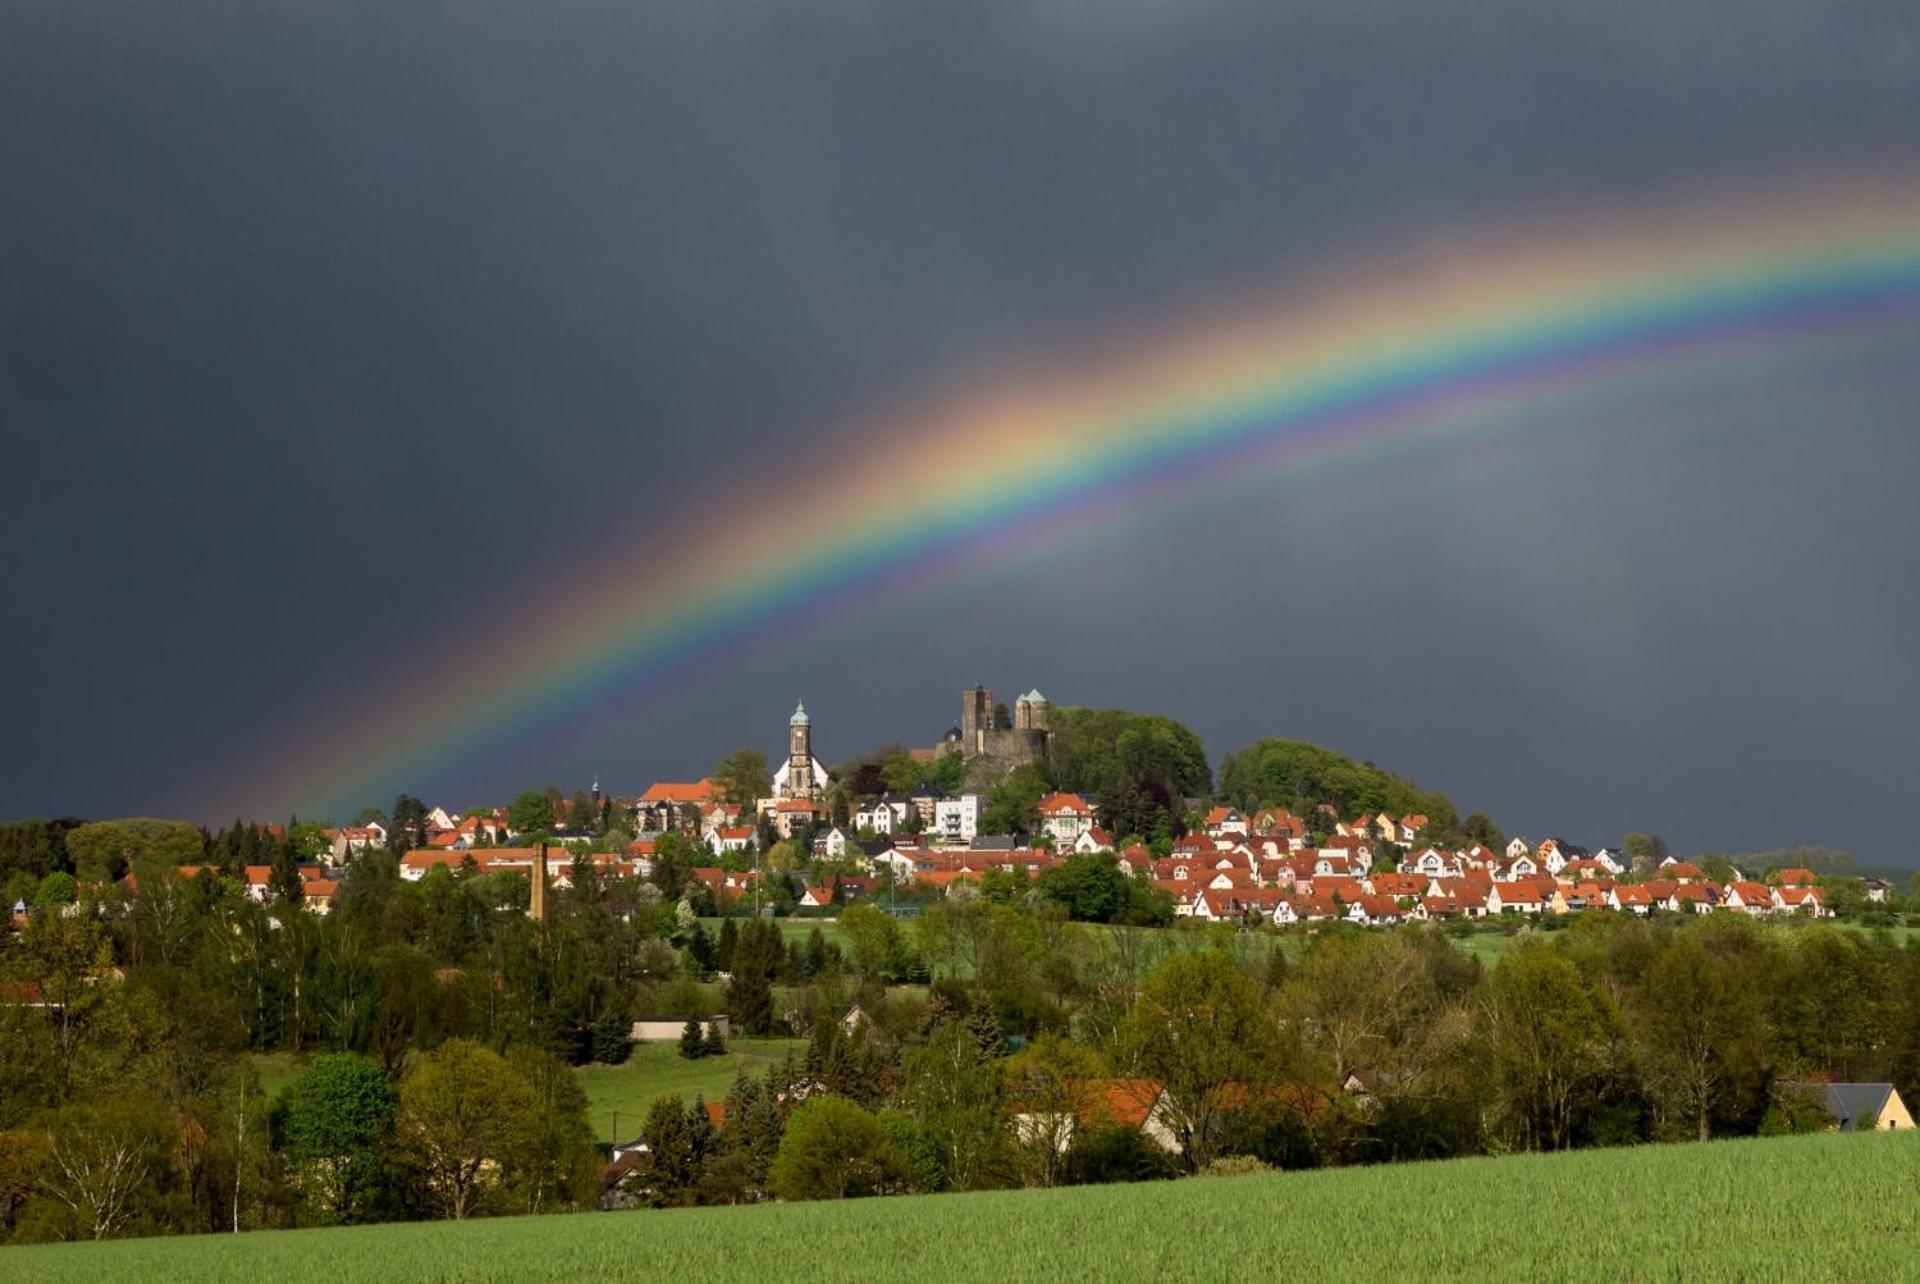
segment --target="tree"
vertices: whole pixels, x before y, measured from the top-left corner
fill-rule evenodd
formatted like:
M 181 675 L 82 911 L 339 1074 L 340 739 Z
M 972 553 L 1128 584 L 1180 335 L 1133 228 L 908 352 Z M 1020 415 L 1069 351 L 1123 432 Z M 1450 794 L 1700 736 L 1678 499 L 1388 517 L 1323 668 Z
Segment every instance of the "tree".
M 723 800 L 743 808 L 751 808 L 758 800 L 772 795 L 771 779 L 766 755 L 757 748 L 741 748 L 723 756 L 715 766 L 711 779 L 719 787 Z
M 871 904 L 851 906 L 839 915 L 839 926 L 847 939 L 855 972 L 860 978 L 881 984 L 899 979 L 908 965 L 909 950 L 897 919 Z
M 524 790 L 516 796 L 509 808 L 509 826 L 518 834 L 524 836 L 537 836 L 549 834 L 556 827 L 553 802 L 544 791 Z
M 708 1022 L 706 1034 L 701 1055 L 710 1057 L 725 1055 L 728 1049 L 721 1022 L 716 1019 Z
M 204 842 L 199 830 L 186 822 L 145 818 L 133 818 L 80 825 L 66 835 L 66 848 L 73 861 L 75 874 L 82 882 L 101 883 L 118 880 L 137 862 L 147 861 L 174 866 L 199 862 L 204 852 Z
M 784 954 L 778 927 L 768 920 L 749 920 L 739 932 L 732 962 L 732 979 L 727 990 L 732 1019 L 740 1030 L 748 1034 L 765 1034 L 773 1029 L 774 1013 L 771 983 Z
M 1268 738 L 1226 757 L 1220 772 L 1220 797 L 1246 810 L 1265 800 L 1275 801 L 1313 822 L 1318 804 L 1331 804 L 1342 817 L 1386 811 L 1393 815 L 1424 814 L 1440 831 L 1452 833 L 1458 826 L 1458 814 L 1449 797 L 1437 791 L 1423 791 L 1411 782 L 1371 765 L 1307 742 Z
M 388 824 L 388 847 L 390 851 L 401 853 L 426 846 L 428 809 L 422 800 L 403 793 L 396 797 Z
M 459 1221 L 471 1214 L 482 1194 L 499 1189 L 505 1175 L 514 1172 L 528 1155 L 538 1134 L 539 1105 L 530 1086 L 502 1056 L 470 1040 L 453 1038 L 422 1058 L 400 1085 L 397 1136 L 400 1149 L 424 1176 L 428 1196 L 445 1217 Z
M 1130 881 L 1118 868 L 1115 857 L 1107 853 L 1072 854 L 1059 864 L 1045 869 L 1037 882 L 1042 899 L 1062 906 L 1072 920 L 1091 922 L 1113 922 L 1129 904 Z
M 679 1055 L 683 1058 L 691 1060 L 705 1056 L 705 1040 L 699 1017 L 690 1016 L 684 1026 L 678 1044 Z
M 1618 1064 L 1619 1018 L 1608 999 L 1585 979 L 1564 953 L 1536 940 L 1522 942 L 1504 956 L 1485 984 L 1480 1025 L 1492 1082 L 1510 1134 L 1521 1146 L 1531 1149 L 1566 1149 L 1574 1143 L 1584 1119 L 1607 1086 L 1607 1076 Z
M 1711 1137 L 1713 1120 L 1736 1097 L 1760 1098 L 1764 1083 L 1767 1022 L 1755 969 L 1738 941 L 1706 942 L 1706 926 L 1674 934 L 1653 961 L 1633 999 L 1631 1011 L 1649 1086 L 1658 1108 L 1703 1142 Z
M 588 1119 L 588 1099 L 578 1076 L 566 1062 L 542 1050 L 522 1043 L 508 1050 L 507 1060 L 533 1093 L 535 1108 L 513 1171 L 506 1174 L 517 1193 L 519 1211 L 538 1214 L 554 1202 L 589 1204 L 600 1192 L 601 1163 Z
M 1005 1065 L 1005 1095 L 1018 1122 L 1011 1154 L 1024 1184 L 1047 1187 L 1058 1184 L 1066 1175 L 1069 1149 L 1082 1124 L 1081 1115 L 1087 1112 L 1087 1085 L 1101 1076 L 1099 1060 L 1092 1051 L 1050 1032 L 1040 1034 Z
M 699 1174 L 700 1155 L 686 1104 L 678 1094 L 666 1094 L 652 1103 L 642 1129 L 642 1139 L 648 1148 L 650 1198 L 655 1206 L 670 1207 L 688 1203 Z
M 1177 955 L 1163 962 L 1143 981 L 1136 1000 L 1115 1035 L 1115 1058 L 1133 1073 L 1163 1085 L 1167 1120 L 1180 1142 L 1182 1157 L 1191 1172 L 1205 1166 L 1216 1150 L 1216 1120 L 1273 1076 L 1278 1047 L 1276 1027 L 1263 1008 L 1257 988 L 1231 958 L 1217 951 Z
M 893 1141 L 881 1120 L 849 1100 L 830 1096 L 810 1097 L 794 1111 L 769 1170 L 769 1189 L 781 1200 L 839 1199 L 900 1193 L 908 1188 L 912 1166 Z
M 99 1241 L 126 1227 L 139 1211 L 141 1200 L 154 1195 L 178 1131 L 161 1103 L 128 1084 L 99 1099 L 75 1103 L 50 1113 L 43 1121 L 44 1157 L 37 1189 L 68 1209 L 74 1235 Z
M 941 1182 L 946 1188 L 960 1190 L 985 1189 L 1005 1183 L 1009 1162 L 1000 1062 L 982 1048 L 980 1039 L 963 1023 L 951 1020 L 939 1026 L 925 1043 L 906 1056 L 903 1100 L 936 1158 Z
M 345 1223 L 364 1219 L 372 1212 L 385 1174 L 385 1158 L 398 1102 L 390 1081 L 372 1061 L 353 1053 L 323 1055 L 287 1090 L 284 1115 L 285 1153 L 299 1171 L 302 1199 L 325 1219 Z
M 1504 835 L 1498 826 L 1486 812 L 1476 811 L 1467 816 L 1462 826 L 1465 836 L 1470 842 L 1484 846 L 1493 851 L 1500 851 L 1505 845 Z

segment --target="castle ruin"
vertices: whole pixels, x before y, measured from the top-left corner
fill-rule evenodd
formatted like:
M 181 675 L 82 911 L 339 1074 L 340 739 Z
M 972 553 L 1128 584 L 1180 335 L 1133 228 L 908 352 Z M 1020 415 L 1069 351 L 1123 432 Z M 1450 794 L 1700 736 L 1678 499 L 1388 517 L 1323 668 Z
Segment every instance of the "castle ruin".
M 1017 699 L 1011 714 L 1012 727 L 999 726 L 992 691 L 983 685 L 964 691 L 961 723 L 948 737 L 948 744 L 956 743 L 969 764 L 981 762 L 1003 774 L 1017 765 L 1046 759 L 1051 751 L 1050 703 L 1036 688 Z

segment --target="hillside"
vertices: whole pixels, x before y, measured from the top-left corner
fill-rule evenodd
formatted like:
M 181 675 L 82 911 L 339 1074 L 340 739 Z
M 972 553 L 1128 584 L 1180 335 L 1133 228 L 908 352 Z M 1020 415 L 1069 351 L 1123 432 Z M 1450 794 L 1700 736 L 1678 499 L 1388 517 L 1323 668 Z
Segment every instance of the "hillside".
M 234 1281 L 625 1278 L 716 1279 L 1264 1279 L 1284 1275 L 1320 1279 L 1912 1279 L 1920 1262 L 1920 1136 L 1848 1134 L 1578 1152 L 1152 1184 L 793 1205 L 421 1224 L 0 1249 L 0 1275 L 46 1282 L 128 1278 Z

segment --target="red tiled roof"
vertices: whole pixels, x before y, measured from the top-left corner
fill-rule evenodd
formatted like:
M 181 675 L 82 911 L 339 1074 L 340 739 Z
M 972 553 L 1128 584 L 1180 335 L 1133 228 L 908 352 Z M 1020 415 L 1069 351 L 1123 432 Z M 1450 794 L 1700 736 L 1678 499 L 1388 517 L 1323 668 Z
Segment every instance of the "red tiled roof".
M 713 781 L 704 778 L 695 782 L 656 782 L 650 785 L 641 797 L 640 803 L 694 803 L 707 801 L 713 794 Z
M 1108 1121 L 1122 1128 L 1138 1128 L 1146 1124 L 1163 1089 L 1158 1082 L 1146 1079 L 1106 1079 L 1082 1081 L 1077 1087 L 1081 1103 L 1080 1112 L 1083 1122 Z
M 1056 792 L 1042 799 L 1037 808 L 1041 815 L 1091 815 L 1094 809 L 1079 795 L 1070 793 Z

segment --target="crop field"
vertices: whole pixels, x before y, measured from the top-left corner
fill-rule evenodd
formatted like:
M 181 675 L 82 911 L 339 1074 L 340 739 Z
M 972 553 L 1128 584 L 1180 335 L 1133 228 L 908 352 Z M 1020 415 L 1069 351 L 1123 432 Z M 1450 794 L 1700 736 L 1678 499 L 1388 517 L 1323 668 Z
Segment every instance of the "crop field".
M 1920 1278 L 1920 1136 L 1882 1133 L 1747 1140 L 1149 1184 L 814 1204 L 506 1219 L 0 1249 L 0 1277 L 48 1282 L 118 1279 L 222 1281 L 631 1279 L 936 1280 L 1497 1280 L 1895 1280 Z
M 804 1052 L 805 1041 L 777 1039 L 734 1038 L 726 1055 L 689 1060 L 679 1056 L 676 1043 L 636 1043 L 627 1062 L 617 1066 L 591 1065 L 579 1067 L 575 1074 L 588 1095 L 589 1119 L 596 1138 L 604 1142 L 627 1141 L 638 1133 L 648 1107 L 660 1096 L 676 1092 L 690 1103 L 697 1092 L 711 1102 L 724 1098 L 740 1067 L 757 1075 L 791 1049 Z M 620 1136 L 613 1136 L 617 1113 Z

